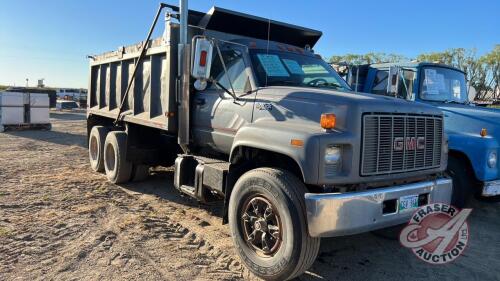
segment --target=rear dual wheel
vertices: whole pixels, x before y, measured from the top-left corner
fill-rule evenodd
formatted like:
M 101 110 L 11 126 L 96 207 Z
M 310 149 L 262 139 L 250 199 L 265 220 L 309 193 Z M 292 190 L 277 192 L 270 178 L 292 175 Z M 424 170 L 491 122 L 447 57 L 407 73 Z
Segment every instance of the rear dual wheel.
M 106 127 L 100 126 L 94 126 L 89 136 L 89 158 L 91 167 L 94 171 L 101 172 L 105 171 L 106 175 L 111 182 L 116 183 L 124 183 L 130 181 L 141 181 L 146 179 L 149 175 L 149 166 L 138 164 L 133 164 L 126 159 L 127 141 L 127 132 L 115 131 L 110 132 Z
M 109 181 L 113 183 L 124 183 L 130 180 L 132 174 L 132 170 L 133 166 L 131 162 L 126 159 L 127 139 L 127 134 L 124 132 L 118 131 L 114 131 L 107 134 L 106 139 L 104 145 L 104 164 L 106 175 Z
M 147 179 L 149 175 L 149 169 L 150 167 L 146 165 L 136 164 L 134 164 L 132 170 L 131 181 L 136 182 L 143 181 Z
M 106 137 L 109 131 L 108 129 L 102 126 L 94 126 L 91 130 L 88 141 L 89 159 L 92 170 L 99 172 L 104 172 L 104 145 Z

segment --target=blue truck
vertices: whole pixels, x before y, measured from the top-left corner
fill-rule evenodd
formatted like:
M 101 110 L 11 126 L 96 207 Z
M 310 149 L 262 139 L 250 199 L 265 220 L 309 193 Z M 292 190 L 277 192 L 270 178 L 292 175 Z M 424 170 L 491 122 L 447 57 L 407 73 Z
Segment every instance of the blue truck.
M 447 172 L 453 181 L 453 186 L 452 204 L 462 208 L 474 194 L 486 197 L 500 195 L 500 174 L 498 160 L 500 133 L 500 110 L 475 106 L 469 101 L 466 76 L 461 70 L 444 64 L 424 62 L 410 62 L 408 63 L 387 63 L 359 65 L 346 67 L 343 76 L 356 92 L 363 92 L 396 97 L 412 102 L 419 102 L 429 104 L 437 107 L 444 112 L 445 129 L 449 142 L 449 155 Z

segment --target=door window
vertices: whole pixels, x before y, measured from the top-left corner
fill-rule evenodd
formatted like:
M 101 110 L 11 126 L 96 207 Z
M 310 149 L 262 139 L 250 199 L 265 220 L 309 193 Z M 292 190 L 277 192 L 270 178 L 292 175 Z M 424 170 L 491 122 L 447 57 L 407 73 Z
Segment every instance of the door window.
M 399 86 L 398 93 L 397 97 L 400 98 L 407 99 L 407 97 L 414 99 L 413 90 L 413 84 L 415 77 L 415 72 L 410 70 L 403 70 L 399 78 Z M 377 71 L 371 93 L 379 95 L 387 95 L 388 73 L 386 69 Z
M 388 75 L 388 71 L 384 71 L 378 70 L 380 71 L 377 71 L 376 75 L 372 89 L 372 93 L 375 94 L 382 95 L 386 95 L 387 93 L 387 86 L 388 80 L 387 82 Z
M 224 63 L 227 69 L 227 74 L 225 71 L 220 58 L 218 54 L 214 54 L 213 62 L 211 68 L 211 77 L 218 81 L 223 87 L 231 91 L 231 82 L 233 87 L 236 92 L 242 92 L 248 87 L 247 83 L 249 83 L 249 78 L 246 71 L 246 66 L 241 52 L 237 50 L 231 49 L 222 49 L 221 52 Z M 210 85 L 210 89 L 223 89 L 218 85 L 214 83 Z

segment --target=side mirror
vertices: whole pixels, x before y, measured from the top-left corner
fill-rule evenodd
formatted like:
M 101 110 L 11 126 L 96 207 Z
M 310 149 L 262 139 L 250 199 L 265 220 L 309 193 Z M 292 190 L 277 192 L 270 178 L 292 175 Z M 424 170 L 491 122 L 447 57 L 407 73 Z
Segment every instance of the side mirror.
M 202 37 L 194 38 L 194 51 L 191 69 L 191 74 L 194 78 L 198 80 L 205 81 L 209 79 L 210 75 L 210 71 L 212 62 L 213 44 L 211 41 L 206 38 Z
M 399 91 L 399 80 L 401 69 L 401 68 L 397 66 L 391 66 L 389 70 L 388 77 L 387 94 L 396 97 Z

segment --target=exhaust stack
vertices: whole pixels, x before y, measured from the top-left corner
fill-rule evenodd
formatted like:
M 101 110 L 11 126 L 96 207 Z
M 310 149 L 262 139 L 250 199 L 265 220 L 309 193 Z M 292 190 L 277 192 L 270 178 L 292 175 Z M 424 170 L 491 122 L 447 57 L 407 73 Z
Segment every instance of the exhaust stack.
M 179 33 L 180 31 L 178 50 L 178 62 L 179 67 L 178 72 L 179 93 L 178 108 L 178 143 L 181 147 L 184 153 L 188 154 L 189 136 L 189 93 L 190 71 L 190 60 L 191 62 L 190 53 L 191 49 L 188 43 L 188 0 L 180 0 L 180 10 L 179 20 L 180 24 Z

